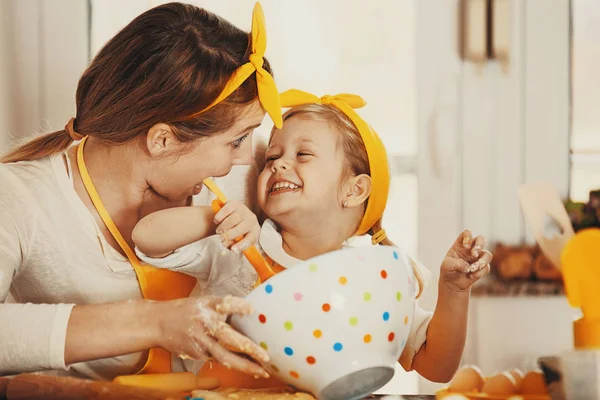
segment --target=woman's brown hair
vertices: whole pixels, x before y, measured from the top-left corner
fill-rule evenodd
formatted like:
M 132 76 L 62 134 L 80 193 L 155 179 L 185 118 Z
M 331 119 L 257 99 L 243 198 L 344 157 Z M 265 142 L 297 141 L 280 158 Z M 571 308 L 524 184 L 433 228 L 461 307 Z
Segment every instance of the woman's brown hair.
M 283 114 L 283 121 L 295 115 L 309 116 L 311 118 L 319 118 L 329 122 L 336 130 L 340 135 L 340 142 L 346 164 L 344 172 L 353 176 L 357 176 L 363 174 L 370 175 L 369 161 L 367 151 L 359 131 L 349 117 L 332 105 L 313 104 L 298 106 L 292 108 Z M 424 289 L 424 280 L 415 262 L 412 266 L 418 286 L 418 292 L 416 297 L 420 297 Z M 379 219 L 369 231 L 368 234 L 372 236 L 382 230 L 382 219 Z M 389 238 L 385 237 L 379 244 L 389 246 L 396 246 Z M 274 128 L 270 138 L 277 129 Z M 360 221 L 357 221 L 356 228 L 357 229 Z M 365 210 L 368 198 L 364 205 Z
M 112 144 L 124 143 L 145 132 L 156 123 L 164 122 L 171 125 L 178 140 L 185 142 L 220 133 L 233 126 L 242 108 L 257 99 L 256 74 L 252 75 L 234 92 L 223 101 L 205 112 L 196 114 L 206 107 L 220 94 L 232 73 L 248 59 L 251 51 L 249 34 L 216 15 L 198 7 L 179 3 L 168 3 L 154 8 L 138 16 L 107 43 L 95 57 L 79 81 L 76 96 L 76 114 L 73 129 L 83 135 L 92 136 Z M 65 150 L 74 141 L 64 129 L 33 139 L 1 158 L 3 163 L 39 159 Z M 270 64 L 266 59 L 263 68 L 271 73 Z

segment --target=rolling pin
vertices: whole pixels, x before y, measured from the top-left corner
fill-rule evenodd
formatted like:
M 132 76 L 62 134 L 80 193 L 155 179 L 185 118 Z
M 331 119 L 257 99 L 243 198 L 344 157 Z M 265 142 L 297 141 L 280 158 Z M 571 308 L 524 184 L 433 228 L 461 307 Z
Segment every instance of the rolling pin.
M 35 399 L 54 400 L 77 400 L 84 399 L 107 400 L 185 400 L 186 394 L 175 391 L 128 387 L 109 382 L 100 382 L 69 377 L 46 376 L 33 374 L 23 374 L 7 380 L 7 398 L 13 400 L 31 400 Z
M 219 381 L 214 378 L 202 378 L 190 372 L 181 372 L 179 373 L 151 374 L 145 374 L 122 376 L 116 378 L 112 381 L 121 385 L 152 389 L 165 389 L 177 392 L 190 392 L 197 389 L 206 390 L 210 390 L 219 387 Z

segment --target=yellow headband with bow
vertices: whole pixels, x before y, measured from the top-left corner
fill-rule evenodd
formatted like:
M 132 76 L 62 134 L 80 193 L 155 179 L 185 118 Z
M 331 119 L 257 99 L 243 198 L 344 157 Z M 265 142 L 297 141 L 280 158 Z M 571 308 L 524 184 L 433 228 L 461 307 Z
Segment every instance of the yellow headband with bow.
M 283 107 L 292 107 L 309 104 L 321 104 L 334 106 L 341 111 L 353 122 L 360 134 L 367 152 L 372 183 L 372 189 L 365 212 L 358 229 L 355 235 L 362 235 L 368 232 L 383 215 L 386 205 L 389 191 L 390 175 L 386 150 L 381 140 L 377 134 L 353 109 L 365 106 L 366 102 L 359 96 L 351 94 L 340 94 L 333 96 L 326 95 L 320 98 L 312 94 L 295 89 L 291 89 L 280 94 L 280 100 Z M 377 243 L 385 238 L 385 231 L 374 232 L 373 238 Z
M 222 101 L 230 95 L 245 82 L 252 73 L 256 72 L 256 76 L 259 101 L 270 116 L 277 128 L 282 128 L 282 118 L 279 94 L 273 77 L 263 67 L 267 41 L 264 14 L 261 5 L 257 2 L 254 7 L 252 18 L 252 29 L 251 33 L 252 39 L 251 47 L 252 53 L 249 57 L 249 61 L 236 69 L 220 94 L 209 106 L 194 115 L 203 113 Z

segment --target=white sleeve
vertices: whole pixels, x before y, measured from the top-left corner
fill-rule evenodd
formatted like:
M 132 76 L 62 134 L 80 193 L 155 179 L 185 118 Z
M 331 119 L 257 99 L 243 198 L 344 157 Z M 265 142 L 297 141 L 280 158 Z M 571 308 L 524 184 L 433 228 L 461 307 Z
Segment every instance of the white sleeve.
M 203 240 L 194 242 L 177 249 L 169 255 L 159 258 L 149 257 L 136 247 L 135 250 L 137 256 L 146 263 L 158 268 L 177 270 L 184 269 L 193 270 L 194 267 L 199 268 L 201 264 L 201 260 L 205 252 L 206 243 Z
M 0 375 L 54 369 L 66 369 L 64 358 L 67 326 L 73 304 L 7 304 L 6 300 L 14 277 L 22 266 L 28 245 L 27 241 L 33 230 L 34 218 L 27 218 L 17 199 L 18 195 L 14 190 L 6 187 L 3 181 L 4 186 L 0 192 Z
M 404 369 L 408 371 L 412 370 L 412 365 L 413 359 L 416 354 L 422 347 L 426 340 L 427 332 L 433 313 L 425 310 L 420 307 L 418 299 L 415 302 L 415 307 L 411 329 L 399 361 Z M 427 268 L 420 263 L 411 258 L 410 260 L 414 269 L 416 274 L 419 274 L 423 283 L 422 292 L 425 288 L 430 278 L 431 274 Z M 419 293 L 419 288 L 415 287 L 415 293 Z M 415 283 L 418 287 L 418 283 L 415 279 Z
M 137 249 L 135 251 L 139 258 L 143 261 L 158 268 L 165 268 L 190 275 L 197 278 L 200 286 L 193 294 L 197 294 L 204 293 L 207 287 L 236 275 L 239 269 L 243 265 L 244 257 L 242 254 L 235 254 L 223 246 L 217 234 L 198 241 L 189 244 L 178 249 L 172 253 L 162 258 L 153 258 L 147 256 Z
M 425 310 L 420 307 L 416 300 L 413 319 L 409 335 L 399 361 L 404 369 L 411 372 L 413 359 L 416 354 L 422 347 L 426 340 L 427 330 L 432 317 L 433 313 Z

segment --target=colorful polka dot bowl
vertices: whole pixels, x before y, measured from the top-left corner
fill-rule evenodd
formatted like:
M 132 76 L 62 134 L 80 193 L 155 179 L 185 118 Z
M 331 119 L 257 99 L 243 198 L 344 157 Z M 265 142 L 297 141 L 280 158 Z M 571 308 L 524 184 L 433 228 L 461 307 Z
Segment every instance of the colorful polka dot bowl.
M 266 369 L 280 380 L 297 388 L 311 393 L 320 399 L 360 399 L 382 387 L 393 377 L 395 365 L 401 354 L 409 334 L 415 305 L 416 286 L 411 261 L 403 252 L 393 246 L 348 248 L 325 254 L 303 262 L 276 275 L 252 291 L 246 298 L 255 307 L 252 315 L 233 318 L 232 322 L 235 327 L 269 352 L 272 361 L 265 365 Z

